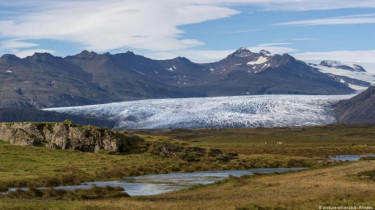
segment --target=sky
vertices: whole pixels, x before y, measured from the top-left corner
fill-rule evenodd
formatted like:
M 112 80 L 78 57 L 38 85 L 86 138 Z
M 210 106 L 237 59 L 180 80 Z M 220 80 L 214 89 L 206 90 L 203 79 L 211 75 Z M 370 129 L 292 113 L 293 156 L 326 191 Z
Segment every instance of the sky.
M 115 53 L 130 51 L 155 59 L 166 59 L 183 56 L 197 62 L 207 62 L 220 60 L 240 47 L 247 47 L 252 51 L 257 52 L 264 49 L 276 54 L 288 53 L 299 59 L 307 61 L 336 60 L 357 63 L 365 66 L 367 70 L 375 73 L 375 0 L 48 0 L 0 0 L 0 54 L 14 54 L 20 57 L 25 57 L 37 52 L 48 52 L 58 56 L 76 55 L 83 50 Z

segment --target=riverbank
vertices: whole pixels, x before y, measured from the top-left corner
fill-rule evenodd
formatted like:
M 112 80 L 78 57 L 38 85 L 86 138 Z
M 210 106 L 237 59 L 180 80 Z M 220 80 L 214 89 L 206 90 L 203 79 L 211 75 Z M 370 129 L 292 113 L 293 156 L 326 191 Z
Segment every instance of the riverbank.
M 370 161 L 362 161 L 351 163 L 345 163 L 339 166 L 309 170 L 278 175 L 265 175 L 237 178 L 230 178 L 222 182 L 213 185 L 203 186 L 177 192 L 173 192 L 160 195 L 142 197 L 117 198 L 82 201 L 70 201 L 64 200 L 60 201 L 46 200 L 25 200 L 3 199 L 1 202 L 3 208 L 17 208 L 21 209 L 25 208 L 34 209 L 46 208 L 51 209 L 308 209 L 318 209 L 320 207 L 358 206 L 368 207 L 370 209 L 375 207 L 375 182 L 370 180 L 362 180 L 354 178 L 359 174 L 371 170 L 375 170 L 375 160 Z

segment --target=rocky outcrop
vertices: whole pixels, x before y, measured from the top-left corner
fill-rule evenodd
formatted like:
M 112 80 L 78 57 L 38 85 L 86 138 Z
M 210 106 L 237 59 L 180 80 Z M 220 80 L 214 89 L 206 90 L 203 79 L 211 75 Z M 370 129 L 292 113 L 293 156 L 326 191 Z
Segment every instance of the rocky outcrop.
M 65 121 L 62 123 L 33 123 L 29 122 L 23 123 L 0 123 L 0 139 L 12 143 L 10 144 L 22 145 L 43 146 L 52 148 L 77 150 L 87 152 L 97 152 L 100 150 L 107 150 L 112 152 L 127 153 L 134 152 L 140 148 L 140 145 L 144 143 L 144 140 L 139 137 L 126 134 L 124 131 L 114 131 L 103 128 L 88 126 L 80 126 L 75 124 L 70 121 Z

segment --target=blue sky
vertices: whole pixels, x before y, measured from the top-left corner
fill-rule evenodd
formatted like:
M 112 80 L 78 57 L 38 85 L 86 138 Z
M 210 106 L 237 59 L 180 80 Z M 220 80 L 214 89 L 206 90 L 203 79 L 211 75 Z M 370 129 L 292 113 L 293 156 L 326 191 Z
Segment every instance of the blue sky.
M 163 59 L 184 56 L 198 62 L 217 61 L 243 45 L 253 51 L 265 49 L 273 53 L 289 53 L 303 60 L 314 60 L 331 59 L 359 63 L 371 68 L 375 67 L 375 0 L 215 0 L 136 0 L 16 0 L 18 1 L 2 0 L 0 4 L 0 54 L 13 53 L 23 58 L 36 52 L 48 52 L 61 56 L 76 54 L 85 49 L 93 51 L 117 53 L 129 50 L 152 58 Z

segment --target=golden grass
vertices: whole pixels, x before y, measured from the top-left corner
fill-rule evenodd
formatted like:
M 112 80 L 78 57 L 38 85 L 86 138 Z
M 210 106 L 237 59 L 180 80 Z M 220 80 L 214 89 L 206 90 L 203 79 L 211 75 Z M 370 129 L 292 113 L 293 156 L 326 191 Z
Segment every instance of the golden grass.
M 164 131 L 148 131 L 151 135 L 162 135 L 183 140 L 191 145 L 207 147 L 215 147 L 227 152 L 236 152 L 240 154 L 271 154 L 288 155 L 310 157 L 324 157 L 332 155 L 347 154 L 368 154 L 375 153 L 375 126 L 363 125 L 330 125 L 326 126 L 307 127 L 285 128 L 263 128 L 219 129 L 180 130 Z M 277 142 L 282 142 L 282 144 L 277 144 Z
M 216 210 L 225 209 L 294 209 L 298 210 L 305 209 L 318 209 L 319 206 L 368 206 L 375 207 L 375 182 L 353 180 L 348 177 L 369 170 L 375 170 L 375 160 L 349 163 L 333 167 L 309 170 L 278 175 L 264 175 L 247 178 L 232 178 L 222 183 L 154 196 L 86 201 L 63 201 L 59 202 L 43 201 L 18 201 L 13 204 L 14 200 L 3 200 L 2 204 L 4 208 L 11 207 L 21 207 L 48 208 L 54 206 L 63 209 L 86 209 L 90 208 L 97 209 L 212 209 Z

